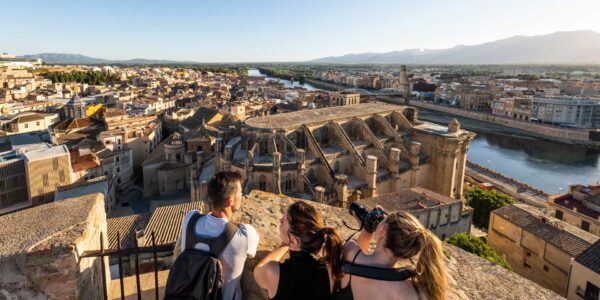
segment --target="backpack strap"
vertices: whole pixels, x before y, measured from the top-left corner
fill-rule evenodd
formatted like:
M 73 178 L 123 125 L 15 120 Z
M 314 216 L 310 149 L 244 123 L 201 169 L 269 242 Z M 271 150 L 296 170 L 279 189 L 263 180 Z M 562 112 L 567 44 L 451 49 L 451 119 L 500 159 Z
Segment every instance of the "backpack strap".
M 236 233 L 238 228 L 238 225 L 231 221 L 226 224 L 225 228 L 222 233 L 215 237 L 210 238 L 199 236 L 194 235 L 193 239 L 194 241 L 194 245 L 197 243 L 201 243 L 205 244 L 209 246 L 209 251 L 213 256 L 218 257 L 229 243 Z
M 198 212 L 194 212 L 191 217 L 188 223 L 187 224 L 186 231 L 185 250 L 189 250 L 194 249 L 194 247 L 198 240 L 195 233 L 195 228 L 198 221 L 203 215 Z

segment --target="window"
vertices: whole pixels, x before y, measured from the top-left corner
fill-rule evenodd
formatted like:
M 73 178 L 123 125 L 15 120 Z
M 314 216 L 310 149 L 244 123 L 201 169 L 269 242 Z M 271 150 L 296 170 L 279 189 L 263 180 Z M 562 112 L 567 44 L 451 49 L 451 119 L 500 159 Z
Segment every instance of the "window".
M 264 175 L 261 175 L 259 178 L 259 190 L 264 191 L 266 191 L 266 179 Z
M 526 256 L 529 257 L 531 256 L 531 253 L 530 252 L 526 252 Z
M 555 215 L 556 218 L 560 220 L 562 220 L 563 216 L 563 212 L 559 210 L 556 210 Z
M 116 158 L 116 162 L 119 162 L 120 161 L 120 157 L 118 155 Z
M 532 268 L 531 267 L 528 263 L 527 265 L 527 262 L 524 262 L 523 265 L 524 268 L 528 270 Z
M 587 300 L 596 300 L 599 298 L 600 292 L 599 288 L 593 284 L 589 282 L 587 282 L 584 299 Z
M 120 172 L 120 168 L 118 166 L 116 169 L 117 173 Z
M 548 272 L 549 271 L 549 267 L 545 265 L 544 264 L 543 269 L 544 271 Z
M 40 124 L 40 122 L 38 120 L 36 123 L 36 126 L 39 126 Z
M 581 224 L 581 229 L 582 229 L 589 232 L 590 228 L 590 223 L 586 221 L 582 221 Z
M 292 190 L 292 179 L 290 175 L 288 175 L 286 176 L 285 187 L 285 191 L 287 192 L 291 192 Z
M 28 124 L 24 124 L 24 128 L 28 128 Z

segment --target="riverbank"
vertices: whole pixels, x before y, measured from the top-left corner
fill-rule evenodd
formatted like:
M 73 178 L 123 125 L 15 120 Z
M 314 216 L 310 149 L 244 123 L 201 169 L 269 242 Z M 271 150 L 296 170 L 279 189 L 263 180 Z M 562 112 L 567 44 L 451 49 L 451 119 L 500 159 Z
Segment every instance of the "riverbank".
M 455 116 L 458 116 L 484 122 L 495 125 L 509 128 L 533 137 L 537 137 L 568 144 L 579 145 L 592 148 L 600 148 L 600 141 L 594 141 L 590 139 L 590 131 L 582 129 L 573 129 L 548 126 L 506 118 L 489 114 L 455 108 L 419 101 L 411 100 L 410 105 L 423 109 L 431 110 Z
M 493 184 L 497 190 L 510 196 L 526 204 L 539 208 L 546 208 L 546 202 L 550 195 L 542 190 L 532 187 L 527 184 L 518 181 L 513 178 L 504 175 L 498 172 L 494 171 L 472 162 L 468 161 L 465 175 L 469 177 L 477 183 L 484 183 L 484 182 Z M 465 180 L 469 180 L 466 177 Z

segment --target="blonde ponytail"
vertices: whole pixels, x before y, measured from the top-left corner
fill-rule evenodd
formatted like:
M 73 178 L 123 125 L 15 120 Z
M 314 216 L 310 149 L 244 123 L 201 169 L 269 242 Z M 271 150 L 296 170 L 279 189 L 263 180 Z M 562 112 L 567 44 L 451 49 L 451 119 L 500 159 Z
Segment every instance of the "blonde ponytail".
M 415 217 L 405 212 L 396 212 L 389 215 L 385 221 L 387 230 L 385 243 L 385 247 L 389 249 L 398 259 L 410 259 L 417 258 L 415 269 L 416 275 L 413 279 L 413 283 L 426 289 L 429 299 L 436 300 L 442 300 L 446 299 L 447 278 L 444 261 L 442 245 L 439 239 L 422 225 Z
M 427 229 L 423 229 L 422 233 L 423 237 L 423 244 L 422 244 L 415 270 L 417 274 L 415 279 L 415 283 L 425 288 L 431 300 L 442 300 L 446 299 L 446 294 L 447 280 L 442 247 L 441 243 L 437 237 Z

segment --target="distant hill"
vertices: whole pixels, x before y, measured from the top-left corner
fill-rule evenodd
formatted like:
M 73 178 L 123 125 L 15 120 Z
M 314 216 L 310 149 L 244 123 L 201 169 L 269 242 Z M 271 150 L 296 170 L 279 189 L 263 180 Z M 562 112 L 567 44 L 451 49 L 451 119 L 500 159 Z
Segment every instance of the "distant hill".
M 139 58 L 127 60 L 111 60 L 86 56 L 79 54 L 57 53 L 40 53 L 42 54 L 23 55 L 18 57 L 28 59 L 34 59 L 41 58 L 45 63 L 52 64 L 192 64 L 196 62 L 182 61 L 160 60 L 146 59 Z
M 504 39 L 472 46 L 461 45 L 446 49 L 410 49 L 385 53 L 371 53 L 349 54 L 341 56 L 321 58 L 309 61 L 315 63 L 336 63 L 359 64 L 379 63 L 392 64 L 520 64 L 577 64 L 600 63 L 600 33 L 588 30 L 584 31 L 568 31 L 536 36 L 516 36 Z

